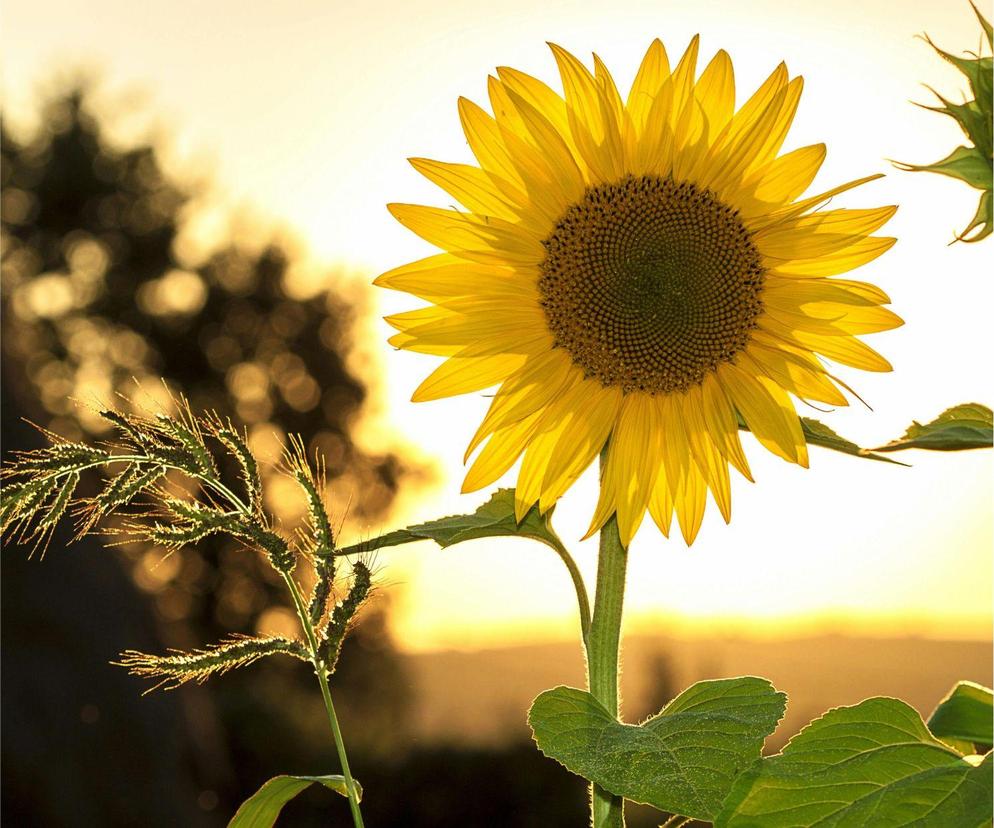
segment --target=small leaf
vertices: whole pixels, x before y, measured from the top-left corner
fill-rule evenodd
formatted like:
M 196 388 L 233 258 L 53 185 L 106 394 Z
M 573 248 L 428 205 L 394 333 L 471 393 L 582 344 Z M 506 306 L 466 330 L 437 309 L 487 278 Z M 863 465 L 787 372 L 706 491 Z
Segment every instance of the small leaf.
M 561 547 L 561 542 L 551 527 L 552 508 L 542 515 L 536 506 L 530 510 L 520 523 L 515 520 L 514 489 L 498 489 L 490 499 L 471 514 L 446 517 L 392 532 L 340 550 L 338 554 L 353 554 L 425 539 L 433 540 L 443 548 L 469 540 L 499 536 L 516 536 L 530 538 L 546 544 L 558 551 Z
M 964 681 L 958 683 L 933 712 L 928 722 L 928 729 L 936 736 L 944 740 L 949 739 L 987 746 L 994 744 L 994 691 L 973 682 Z
M 333 791 L 347 797 L 348 791 L 344 777 L 340 775 L 313 776 L 281 775 L 268 780 L 259 790 L 248 799 L 244 801 L 232 819 L 228 824 L 228 828 L 271 828 L 275 823 L 284 805 L 302 791 L 314 783 L 318 783 Z M 361 800 L 361 786 L 356 782 L 357 795 Z
M 904 465 L 891 458 L 876 454 L 872 451 L 863 448 L 837 434 L 834 430 L 817 420 L 801 417 L 802 430 L 807 443 L 851 455 L 879 461 Z
M 613 794 L 667 811 L 704 820 L 713 819 L 737 775 L 759 758 L 765 737 L 774 730 L 785 709 L 786 697 L 763 678 L 745 677 L 699 682 L 683 692 L 655 716 L 639 726 L 620 723 L 588 692 L 561 686 L 538 695 L 531 708 L 528 719 L 540 750 L 546 755 Z
M 878 448 L 874 451 L 887 452 L 913 448 L 943 451 L 951 451 L 991 447 L 994 436 L 994 419 L 990 408 L 977 403 L 970 403 L 956 406 L 946 410 L 934 420 L 924 425 L 914 422 L 907 430 L 903 437 Z
M 896 699 L 872 698 L 854 706 L 833 709 L 797 734 L 778 756 L 762 759 L 737 779 L 714 824 L 719 828 L 762 826 L 766 828 L 801 828 L 805 826 L 871 826 L 885 828 L 904 826 L 963 826 L 969 828 L 991 823 L 992 781 L 990 755 L 981 764 L 978 756 L 965 759 L 931 736 L 915 709 Z

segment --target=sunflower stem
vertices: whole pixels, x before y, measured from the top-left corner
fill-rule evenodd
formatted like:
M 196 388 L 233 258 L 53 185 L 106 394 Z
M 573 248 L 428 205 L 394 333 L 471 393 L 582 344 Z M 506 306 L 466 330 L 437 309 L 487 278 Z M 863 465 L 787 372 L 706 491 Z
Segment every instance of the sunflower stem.
M 598 566 L 594 605 L 587 646 L 588 687 L 591 694 L 617 719 L 619 712 L 618 678 L 619 672 L 619 648 L 627 563 L 627 552 L 620 539 L 616 518 L 612 517 L 600 531 Z M 595 785 L 591 785 L 591 819 L 593 828 L 624 828 L 623 799 Z

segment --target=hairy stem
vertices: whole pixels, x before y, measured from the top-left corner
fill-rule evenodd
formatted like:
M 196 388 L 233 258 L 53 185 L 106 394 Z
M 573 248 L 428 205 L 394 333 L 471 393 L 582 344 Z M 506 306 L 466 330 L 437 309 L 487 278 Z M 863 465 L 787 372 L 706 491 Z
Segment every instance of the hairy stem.
M 363 828 L 363 821 L 360 809 L 357 787 L 351 773 L 343 738 L 332 699 L 325 666 L 317 636 L 313 628 L 308 611 L 296 583 L 288 573 L 283 573 L 283 578 L 289 590 L 306 636 L 311 654 L 311 660 L 317 676 L 346 785 L 350 807 L 355 828 Z
M 620 539 L 616 520 L 613 516 L 600 531 L 597 579 L 593 612 L 587 648 L 588 682 L 589 692 L 616 718 L 619 711 L 618 683 L 619 667 L 619 647 L 627 562 L 627 552 Z M 622 828 L 624 824 L 623 800 L 592 784 L 591 801 L 592 828 Z
M 565 565 L 570 575 L 576 593 L 581 630 L 582 639 L 585 647 L 588 646 L 591 623 L 591 615 L 587 590 L 575 561 L 563 544 L 559 542 L 554 548 Z

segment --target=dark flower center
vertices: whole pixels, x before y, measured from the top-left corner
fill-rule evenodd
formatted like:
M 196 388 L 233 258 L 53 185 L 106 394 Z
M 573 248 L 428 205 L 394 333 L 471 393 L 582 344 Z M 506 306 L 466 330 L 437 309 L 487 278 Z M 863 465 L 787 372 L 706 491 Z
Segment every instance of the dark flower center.
M 652 176 L 628 177 L 618 182 L 588 188 L 582 200 L 568 209 L 544 243 L 547 253 L 539 283 L 543 307 L 556 345 L 564 348 L 589 377 L 596 377 L 604 385 L 654 394 L 688 390 L 745 347 L 763 307 L 764 270 L 761 257 L 736 210 L 720 202 L 713 193 L 692 184 Z

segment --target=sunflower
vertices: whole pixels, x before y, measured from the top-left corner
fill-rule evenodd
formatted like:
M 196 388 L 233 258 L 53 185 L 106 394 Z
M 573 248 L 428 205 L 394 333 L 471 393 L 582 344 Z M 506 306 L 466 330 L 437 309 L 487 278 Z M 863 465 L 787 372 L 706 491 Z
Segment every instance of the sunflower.
M 897 208 L 819 210 L 831 197 L 880 176 L 869 176 L 801 200 L 826 155 L 822 143 L 779 154 L 802 94 L 802 81 L 781 64 L 742 107 L 736 110 L 732 62 L 720 50 L 697 78 L 697 36 L 672 71 L 662 42 L 651 43 L 625 100 L 596 54 L 593 73 L 569 52 L 551 44 L 563 83 L 563 97 L 532 76 L 502 66 L 488 82 L 493 116 L 466 99 L 458 101 L 462 126 L 479 167 L 414 158 L 412 166 L 464 205 L 466 211 L 404 204 L 388 207 L 402 224 L 445 252 L 385 272 L 374 283 L 428 300 L 427 307 L 387 317 L 396 347 L 448 358 L 415 390 L 415 402 L 499 387 L 467 451 L 467 459 L 483 445 L 465 477 L 464 492 L 492 484 L 522 458 L 515 493 L 518 520 L 535 504 L 548 511 L 605 447 L 600 496 L 589 530 L 595 532 L 616 513 L 621 540 L 627 547 L 647 512 L 668 536 L 674 510 L 688 545 L 700 528 L 709 489 L 726 523 L 730 518 L 729 465 L 752 481 L 738 431 L 744 424 L 764 447 L 788 461 L 807 466 L 806 442 L 791 398 L 839 406 L 848 404 L 824 359 L 869 371 L 890 371 L 889 362 L 855 337 L 900 326 L 884 291 L 864 282 L 833 278 L 876 258 L 891 247 L 895 239 L 873 236 Z

